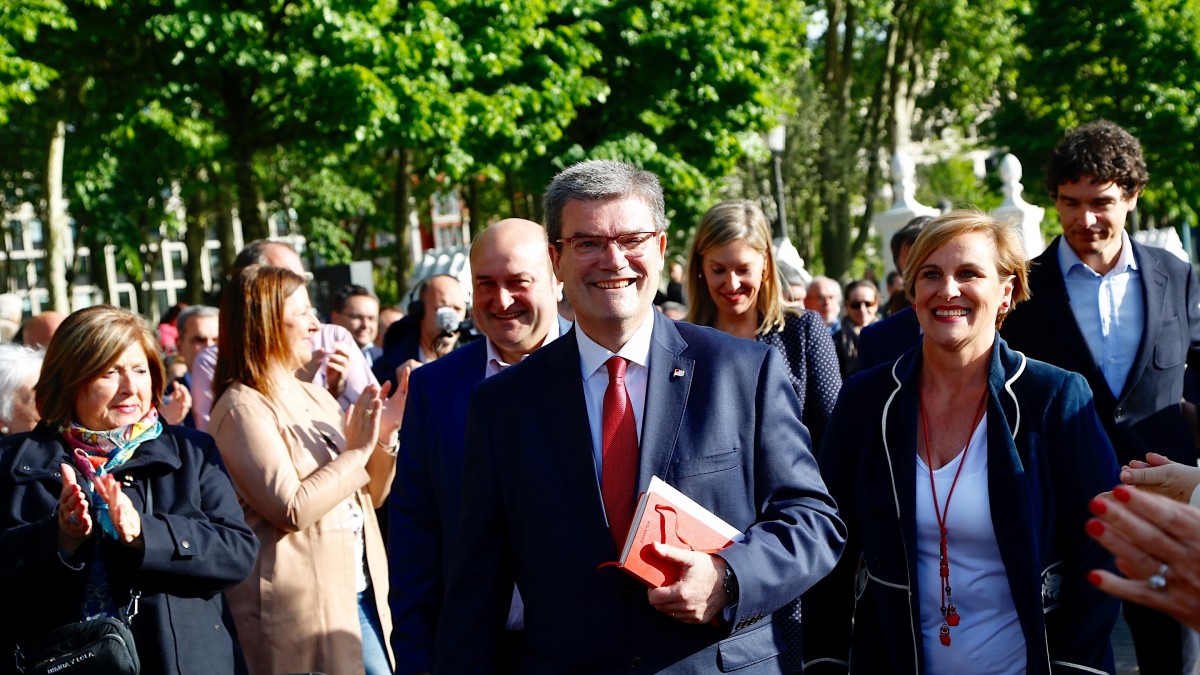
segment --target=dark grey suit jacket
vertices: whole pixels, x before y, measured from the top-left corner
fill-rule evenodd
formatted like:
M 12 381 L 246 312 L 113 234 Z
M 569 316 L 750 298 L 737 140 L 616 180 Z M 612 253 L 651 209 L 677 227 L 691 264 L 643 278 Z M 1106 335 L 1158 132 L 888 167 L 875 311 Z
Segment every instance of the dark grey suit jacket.
M 1095 360 L 1072 311 L 1057 254 L 1061 235 L 1034 261 L 1029 278 L 1032 299 L 1017 306 L 1000 330 L 1010 347 L 1037 359 L 1083 375 L 1093 391 L 1097 411 L 1122 465 L 1153 451 L 1195 466 L 1196 455 L 1190 430 L 1181 413 L 1185 366 L 1200 367 L 1200 291 L 1193 268 L 1165 250 L 1133 243 L 1133 251 L 1141 274 L 1145 312 L 1144 330 L 1133 366 L 1122 392 L 1112 392 Z
M 720 553 L 740 580 L 740 598 L 732 622 L 705 626 L 685 625 L 650 607 L 645 588 L 616 568 L 599 566 L 617 558 L 603 510 L 587 417 L 576 335 L 574 330 L 509 370 L 478 385 L 468 414 L 465 500 L 459 538 L 454 546 L 437 640 L 436 673 L 484 673 L 506 670 L 527 673 L 617 673 L 633 668 L 684 673 L 777 673 L 784 640 L 770 616 L 829 572 L 839 556 L 846 534 L 809 451 L 809 436 L 800 421 L 799 407 L 777 350 L 710 329 L 671 321 L 655 311 L 637 489 L 643 491 L 655 474 L 747 534 L 746 540 Z M 525 630 L 520 663 L 497 664 L 497 641 L 515 578 L 525 601 Z

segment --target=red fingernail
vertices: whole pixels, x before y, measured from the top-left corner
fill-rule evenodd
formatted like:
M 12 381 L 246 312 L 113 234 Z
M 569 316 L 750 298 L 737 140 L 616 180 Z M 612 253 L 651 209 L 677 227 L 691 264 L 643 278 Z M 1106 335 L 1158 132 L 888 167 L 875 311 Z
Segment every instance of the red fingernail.
M 1088 574 L 1087 578 L 1090 583 L 1096 586 L 1100 586 L 1102 582 L 1102 578 L 1098 573 L 1093 571 Z
M 1098 537 L 1103 535 L 1105 530 L 1104 524 L 1097 520 L 1089 520 L 1085 527 L 1088 533 L 1094 537 Z
M 1089 509 L 1094 515 L 1099 516 L 1104 515 L 1108 508 L 1101 498 L 1093 498 L 1089 504 Z
M 1128 488 L 1122 486 L 1118 486 L 1111 491 L 1116 499 L 1124 503 L 1129 502 L 1131 495 Z

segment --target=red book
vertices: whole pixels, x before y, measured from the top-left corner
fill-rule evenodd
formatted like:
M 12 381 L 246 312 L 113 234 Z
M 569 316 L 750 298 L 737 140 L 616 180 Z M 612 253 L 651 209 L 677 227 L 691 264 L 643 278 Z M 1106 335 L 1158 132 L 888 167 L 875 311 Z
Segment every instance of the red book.
M 646 492 L 641 495 L 633 519 L 633 524 L 623 549 L 618 566 L 650 586 L 655 588 L 670 585 L 678 581 L 679 571 L 677 564 L 662 558 L 653 551 L 652 543 L 659 542 L 682 549 L 708 553 L 715 553 L 744 538 L 744 534 L 654 475 Z

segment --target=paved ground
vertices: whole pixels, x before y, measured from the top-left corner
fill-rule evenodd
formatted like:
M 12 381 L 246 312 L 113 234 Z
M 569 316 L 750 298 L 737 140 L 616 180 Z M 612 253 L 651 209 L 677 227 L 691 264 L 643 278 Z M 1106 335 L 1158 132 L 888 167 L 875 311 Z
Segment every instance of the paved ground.
M 1122 615 L 1119 619 L 1112 635 L 1112 640 L 1116 665 L 1116 675 L 1138 675 L 1139 671 L 1137 665 L 1131 636 Z

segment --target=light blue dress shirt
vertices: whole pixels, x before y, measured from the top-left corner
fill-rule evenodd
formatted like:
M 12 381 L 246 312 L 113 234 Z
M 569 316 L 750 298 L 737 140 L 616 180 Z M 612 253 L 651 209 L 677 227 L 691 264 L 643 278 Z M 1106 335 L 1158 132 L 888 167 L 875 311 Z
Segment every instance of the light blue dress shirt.
M 1091 352 L 1093 359 L 1115 398 L 1120 396 L 1138 351 L 1145 323 L 1143 283 L 1128 235 L 1122 231 L 1122 248 L 1116 264 L 1107 274 L 1100 275 L 1086 265 L 1070 247 L 1064 238 L 1059 240 L 1057 253 L 1072 311 Z M 1048 335 L 1046 339 L 1057 339 Z

